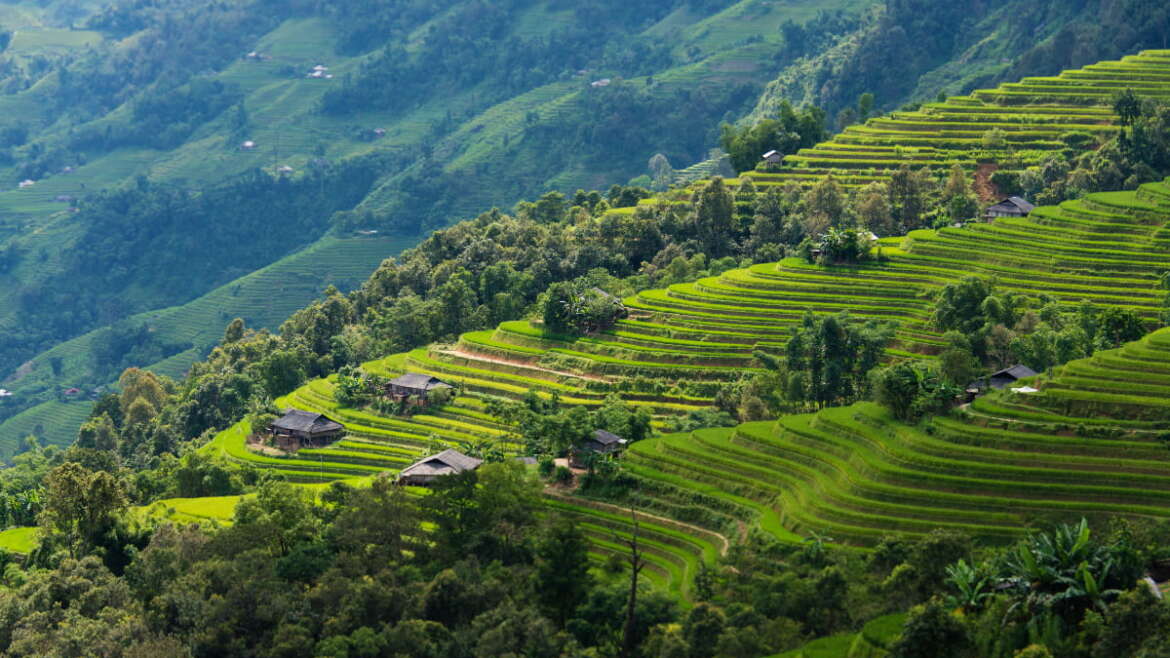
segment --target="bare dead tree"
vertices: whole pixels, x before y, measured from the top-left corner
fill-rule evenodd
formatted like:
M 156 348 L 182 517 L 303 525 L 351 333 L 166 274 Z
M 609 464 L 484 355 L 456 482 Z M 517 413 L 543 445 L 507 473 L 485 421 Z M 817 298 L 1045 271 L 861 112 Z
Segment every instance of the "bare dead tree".
M 638 537 L 639 527 L 635 511 L 631 506 L 630 511 L 633 529 L 630 539 L 618 539 L 629 547 L 628 561 L 630 566 L 630 587 L 620 657 L 625 658 L 631 658 L 635 652 L 635 631 L 636 615 L 635 611 L 637 596 L 638 577 L 645 564 L 642 552 L 638 545 Z

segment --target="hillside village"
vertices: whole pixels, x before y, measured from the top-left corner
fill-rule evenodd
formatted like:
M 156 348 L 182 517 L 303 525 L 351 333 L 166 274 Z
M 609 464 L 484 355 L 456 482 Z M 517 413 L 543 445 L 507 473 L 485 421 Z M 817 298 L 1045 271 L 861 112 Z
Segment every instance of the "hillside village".
M 236 223 L 292 234 L 324 215 L 342 233 L 301 254 L 327 272 L 371 273 L 361 282 L 298 296 L 320 280 L 274 261 L 253 288 L 225 284 L 204 305 L 153 310 L 156 325 L 125 326 L 30 358 L 0 398 L 31 431 L 0 474 L 0 654 L 18 656 L 473 656 L 873 658 L 1149 658 L 1170 652 L 1170 98 L 1170 51 L 1144 31 L 1132 53 L 951 94 L 933 92 L 882 113 L 869 92 L 833 112 L 785 98 L 763 114 L 716 126 L 703 139 L 721 146 L 682 177 L 659 151 L 638 178 L 568 193 L 569 174 L 512 208 L 490 207 L 387 253 L 389 227 L 369 199 L 402 194 L 376 154 L 401 142 L 401 99 L 375 95 L 397 80 L 396 94 L 425 93 L 408 74 L 417 56 L 490 48 L 489 38 L 463 41 L 468 25 L 518 35 L 501 58 L 520 97 L 542 88 L 551 95 L 518 121 L 539 135 L 546 118 L 590 97 L 693 84 L 697 69 L 733 74 L 759 49 L 775 48 L 831 87 L 852 81 L 851 48 L 883 62 L 890 16 L 941 20 L 959 9 L 934 3 L 647 4 L 648 36 L 628 57 L 676 61 L 653 39 L 678 38 L 689 64 L 628 75 L 567 59 L 562 80 L 524 64 L 551 21 L 569 26 L 550 35 L 576 45 L 591 25 L 637 14 L 599 0 L 576 7 L 339 3 L 327 13 L 348 45 L 288 60 L 278 40 L 234 40 L 230 67 L 285 67 L 266 93 L 317 95 L 311 130 L 344 130 L 348 160 L 278 153 L 284 132 L 239 125 L 193 134 L 235 157 L 266 160 L 232 187 L 197 193 L 141 176 L 132 188 L 64 201 L 115 226 L 132 217 L 149 233 L 154 211 L 259 253 L 271 244 L 193 211 L 242 200 Z M 504 161 L 450 144 L 499 127 L 477 117 L 426 144 L 427 175 L 447 186 L 464 171 L 474 186 Z M 141 35 L 142 8 L 114 4 L 90 18 L 87 27 Z M 490 96 L 491 72 L 458 75 L 436 60 L 432 83 Z M 117 383 L 74 378 L 74 365 L 101 353 Z M 54 413 L 80 426 L 65 444 L 39 439 Z M 962 51 L 961 62 L 993 60 L 1002 32 Z M 14 193 L 58 192 L 58 175 L 17 181 Z M 273 25 L 324 25 L 311 2 Z M 234 312 L 256 300 L 270 304 L 271 325 Z M 385 32 L 398 43 L 359 56 L 361 43 Z M 1092 33 L 1074 22 L 1043 47 Z M 801 87 L 784 75 L 759 97 Z M 257 218 L 289 214 L 285 224 L 263 228 Z M 109 265 L 110 277 L 134 271 L 128 260 Z M 1148 21 L 1165 42 L 1166 12 Z M 773 20 L 768 39 L 744 26 Z M 0 28 L 18 10 L 0 1 Z M 905 25 L 917 36 L 952 29 Z

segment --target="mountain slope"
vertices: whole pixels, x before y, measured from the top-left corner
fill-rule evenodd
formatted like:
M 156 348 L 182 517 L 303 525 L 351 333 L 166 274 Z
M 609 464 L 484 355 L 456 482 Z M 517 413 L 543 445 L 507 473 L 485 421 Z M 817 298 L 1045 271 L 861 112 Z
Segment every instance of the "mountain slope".
M 742 17 L 750 2 L 727 14 L 664 2 L 642 8 L 636 20 L 619 25 L 605 21 L 625 16 L 603 2 L 566 9 L 554 3 L 522 2 L 478 48 L 488 57 L 525 43 L 537 45 L 598 35 L 610 51 L 579 50 L 575 60 L 498 85 L 461 79 L 455 67 L 463 53 L 452 48 L 439 83 L 403 104 L 395 99 L 357 100 L 343 112 L 327 112 L 329 94 L 368 88 L 384 68 L 385 55 L 404 42 L 407 56 L 445 52 L 437 28 L 459 27 L 476 9 L 456 1 L 428 19 L 412 14 L 387 41 L 358 42 L 361 3 L 343 3 L 334 15 L 294 4 L 274 12 L 260 1 L 209 11 L 211 26 L 227 30 L 238 51 L 190 58 L 211 68 L 184 70 L 181 60 L 139 51 L 140 44 L 167 36 L 171 20 L 193 9 L 162 2 L 151 15 L 120 5 L 105 11 L 97 2 L 83 6 L 92 13 L 68 19 L 94 28 L 79 32 L 55 17 L 64 3 L 10 12 L 2 24 L 17 28 L 9 60 L 28 64 L 7 78 L 0 164 L 0 216 L 0 326 L 6 327 L 1 367 L 11 374 L 38 351 L 137 313 L 181 304 L 307 246 L 323 235 L 375 229 L 408 237 L 460 215 L 555 188 L 600 187 L 641 174 L 650 155 L 662 149 L 676 161 L 700 160 L 713 144 L 716 119 L 746 107 L 770 72 L 764 65 L 780 39 L 768 28 L 782 18 L 807 19 L 818 3 L 801 2 L 779 7 L 756 2 L 761 25 Z M 76 200 L 144 179 L 156 190 L 182 188 L 193 192 L 171 212 L 192 212 L 198 199 L 260 168 L 276 188 L 284 181 L 317 186 L 319 195 L 335 197 L 339 187 L 351 186 L 359 200 L 308 212 L 278 247 L 251 248 L 259 234 L 233 242 L 218 273 L 188 278 L 184 285 L 161 290 L 150 286 L 192 250 L 171 246 L 189 239 L 188 226 L 176 225 L 113 262 L 104 250 L 81 247 L 112 233 L 97 222 L 111 208 Z M 73 113 L 62 104 L 82 74 L 102 69 L 100 99 Z M 69 359 L 56 387 L 100 385 L 116 374 L 112 369 L 77 368 Z M 130 195 L 127 204 L 138 225 L 162 225 L 166 220 L 151 197 Z M 199 213 L 209 218 L 204 230 L 217 235 L 238 225 L 226 204 Z M 20 377 L 4 381 L 26 405 L 43 398 L 44 389 L 25 389 Z M 312 298 L 292 291 L 270 290 L 296 308 Z M 369 270 L 394 251 L 360 257 Z M 55 49 L 57 55 L 34 67 L 31 57 Z M 130 285 L 107 283 L 107 273 L 117 270 Z M 192 48 L 202 48 L 200 27 L 188 38 Z M 137 86 L 118 86 L 119 67 Z M 268 12 L 245 29 L 237 26 L 258 12 Z M 305 77 L 319 64 L 328 68 L 319 78 Z M 592 87 L 590 81 L 611 77 L 610 87 Z M 350 171 L 376 178 L 367 186 Z M 860 7 L 869 3 L 841 1 L 839 7 Z M 694 90 L 702 102 L 682 102 Z M 331 219 L 333 210 L 357 210 Z M 516 71 L 531 66 L 521 55 Z

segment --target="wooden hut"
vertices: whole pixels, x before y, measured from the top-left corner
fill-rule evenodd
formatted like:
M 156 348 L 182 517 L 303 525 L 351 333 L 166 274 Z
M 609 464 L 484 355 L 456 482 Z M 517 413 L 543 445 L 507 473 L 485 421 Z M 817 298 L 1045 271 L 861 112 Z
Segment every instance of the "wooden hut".
M 588 455 L 592 454 L 603 455 L 610 455 L 619 453 L 627 446 L 627 441 L 619 436 L 608 431 L 598 429 L 581 446 L 573 448 L 570 455 L 570 464 L 575 467 L 583 468 Z
M 399 473 L 397 480 L 399 484 L 414 486 L 426 486 L 432 483 L 438 478 L 448 475 L 457 474 L 477 469 L 483 462 L 483 460 L 465 455 L 453 449 L 447 449 L 442 452 L 416 462 Z
M 770 150 L 762 155 L 761 158 L 763 162 L 769 165 L 778 165 L 782 163 L 784 155 L 775 150 Z
M 986 209 L 984 215 L 984 219 L 990 221 L 999 217 L 1026 217 L 1035 207 L 1033 204 L 1019 196 L 1012 196 Z
M 445 389 L 454 389 L 454 386 L 434 376 L 416 373 L 408 373 L 394 379 L 387 383 L 385 389 L 386 395 L 390 398 L 397 401 L 403 401 L 424 406 L 427 402 L 429 394 L 433 391 Z
M 966 401 L 971 403 L 977 395 L 986 392 L 987 388 L 998 390 L 1005 388 L 1021 379 L 1037 376 L 1037 372 L 1026 366 L 1017 364 L 991 374 L 985 378 L 973 382 L 966 387 Z
M 326 444 L 338 438 L 345 430 L 344 426 L 322 414 L 290 408 L 284 415 L 273 422 L 269 429 L 278 446 L 284 450 L 294 451 L 306 446 Z

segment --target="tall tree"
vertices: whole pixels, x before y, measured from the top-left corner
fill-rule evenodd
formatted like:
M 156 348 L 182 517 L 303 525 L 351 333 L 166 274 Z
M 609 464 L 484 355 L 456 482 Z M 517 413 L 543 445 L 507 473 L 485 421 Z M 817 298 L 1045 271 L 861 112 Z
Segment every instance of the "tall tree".
M 585 599 L 591 586 L 589 570 L 588 547 L 584 534 L 570 516 L 559 516 L 548 525 L 536 548 L 536 587 L 541 605 L 562 628 L 572 613 Z

